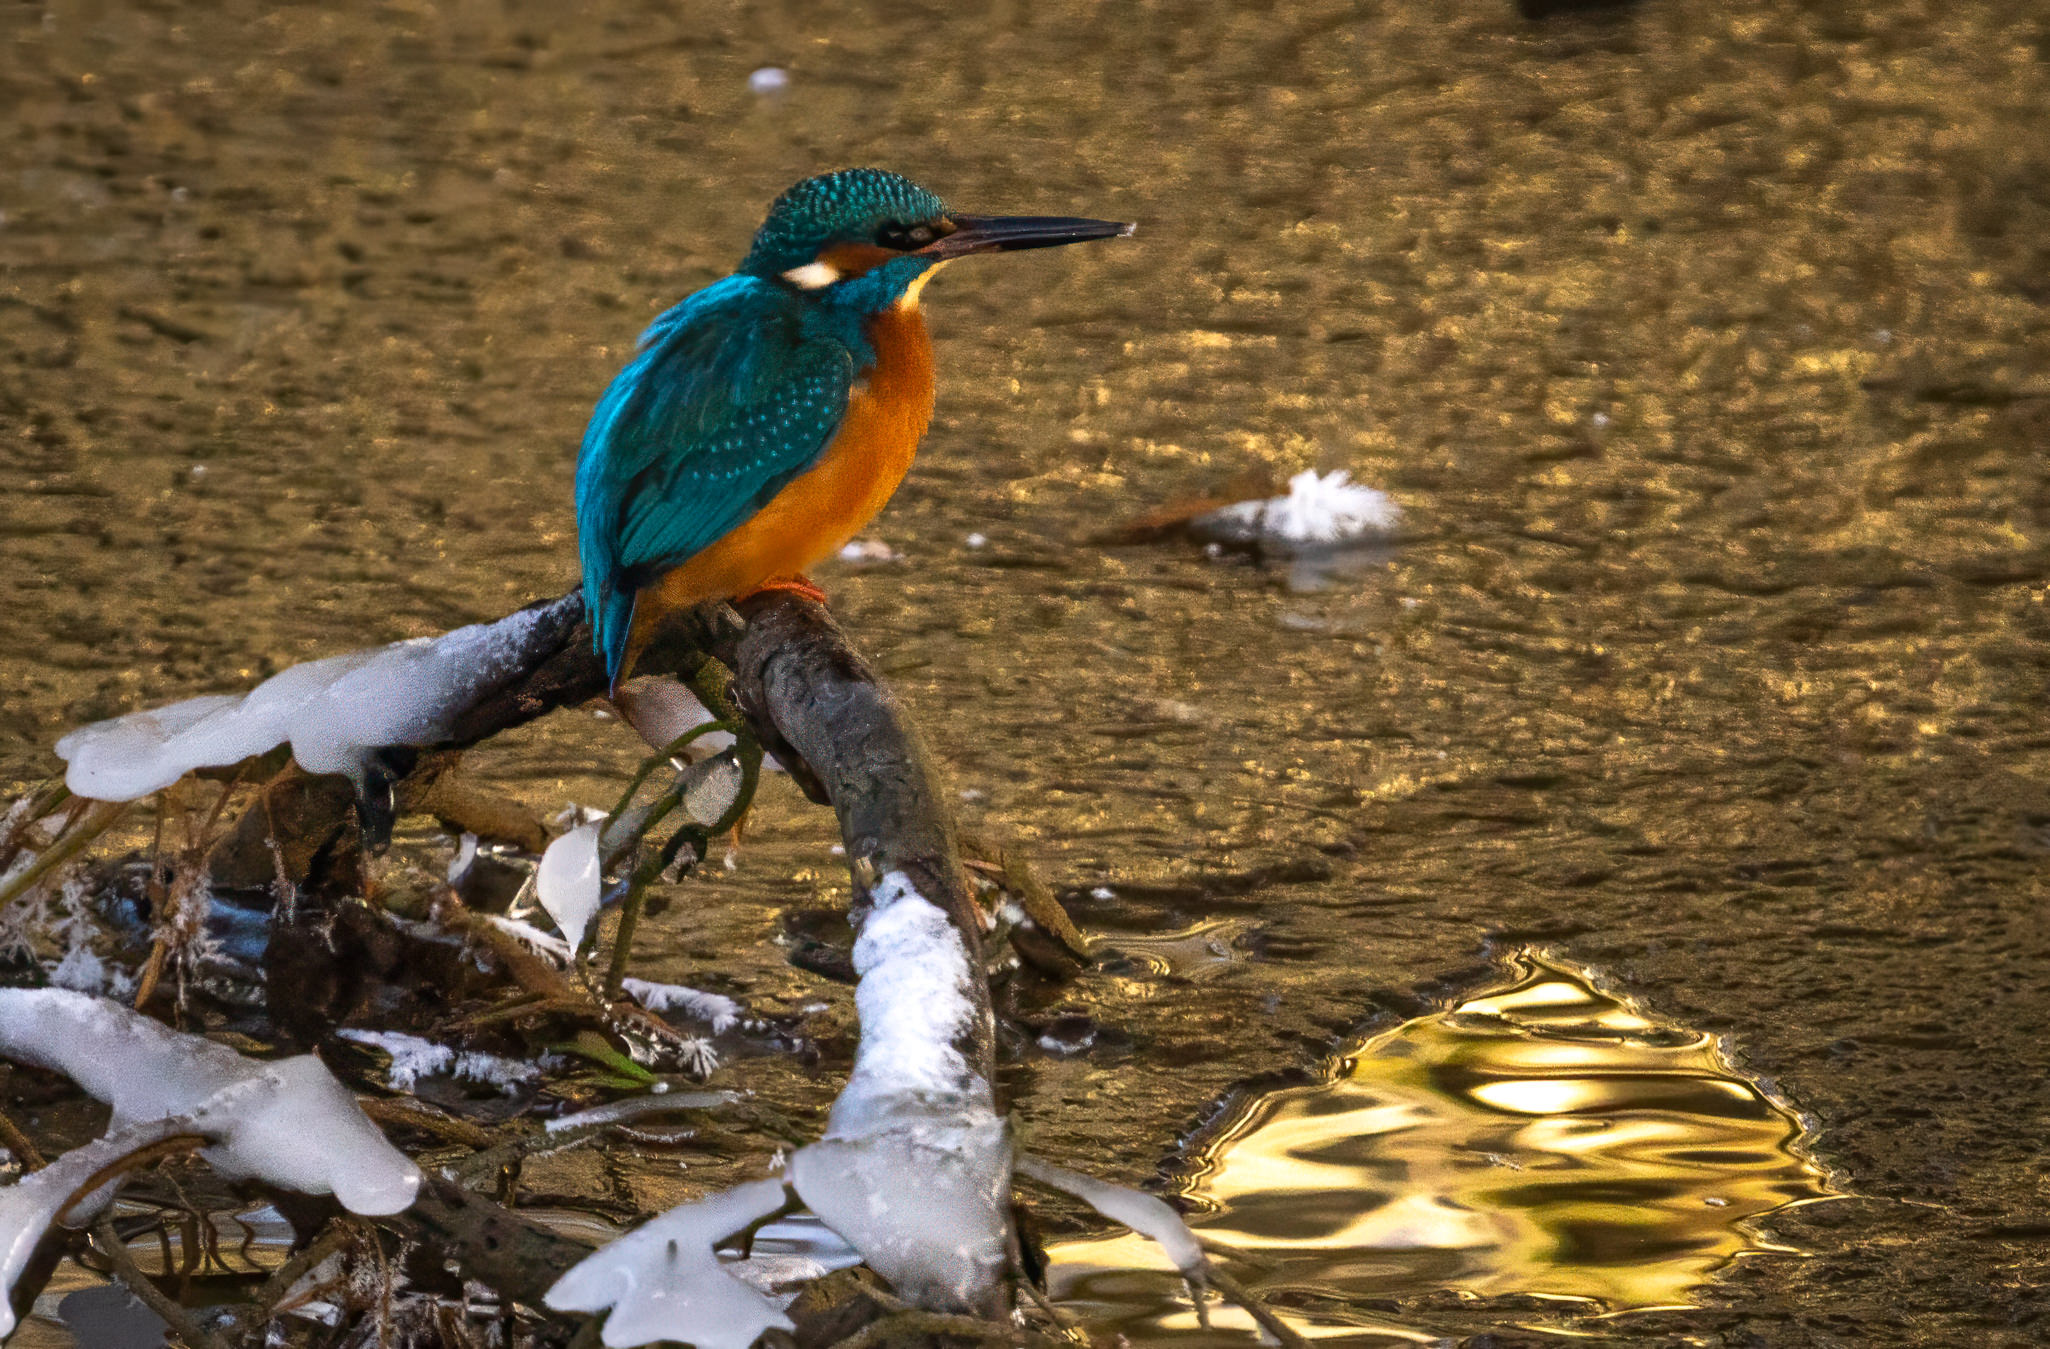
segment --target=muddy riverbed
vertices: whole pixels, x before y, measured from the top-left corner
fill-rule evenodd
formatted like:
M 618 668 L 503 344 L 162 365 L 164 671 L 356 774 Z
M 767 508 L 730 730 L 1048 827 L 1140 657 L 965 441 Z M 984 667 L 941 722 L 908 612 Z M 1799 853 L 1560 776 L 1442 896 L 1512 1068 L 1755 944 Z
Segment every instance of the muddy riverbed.
M 819 168 L 873 162 L 913 174 L 965 210 L 1093 214 L 1142 222 L 1131 242 L 954 267 L 926 293 L 942 361 L 939 411 L 916 470 L 873 530 L 902 560 L 820 569 L 840 619 L 899 691 L 955 784 L 964 827 L 1025 849 L 1112 956 L 1070 986 L 1011 995 L 1002 1087 L 1041 1156 L 1186 1193 L 1205 1222 L 1253 1224 L 1240 1194 L 1303 1194 L 1302 1247 L 1398 1201 L 1432 1209 L 1440 1236 L 1391 1220 L 1292 1274 L 1306 1325 L 1366 1342 L 2033 1345 L 2050 1333 L 2048 734 L 2050 511 L 2050 22 L 2033 3 L 1640 5 L 1532 22 L 1500 2 L 927 6 L 438 4 L 278 7 L 13 6 L 0 33 L 0 795 L 47 776 L 63 729 L 149 703 L 246 685 L 292 662 L 495 616 L 575 581 L 569 474 L 584 417 L 650 316 L 730 268 L 776 190 Z M 1421 1053 L 1543 967 L 1640 1026 L 1761 1131 L 1701 1183 L 1520 1198 L 1443 1160 L 1477 1148 L 1522 1165 L 1466 1096 L 1407 1133 L 1347 1125 L 1306 1159 L 1259 1129 L 1358 1077 L 1369 1046 Z M 775 782 L 732 865 L 688 880 L 640 937 L 639 974 L 718 990 L 801 1022 L 814 1057 L 732 1061 L 721 1077 L 810 1119 L 844 1081 L 854 1023 L 848 991 L 785 964 L 783 944 L 847 896 L 830 817 Z M 1101 527 L 1241 478 L 1317 466 L 1387 489 L 1408 520 L 1393 555 L 1323 584 L 1188 546 L 1092 544 Z M 568 712 L 476 751 L 471 767 L 540 812 L 609 801 L 639 750 L 616 723 Z M 617 1151 L 575 1154 L 529 1184 L 537 1200 L 624 1221 L 750 1172 L 750 1166 Z M 1580 1278 L 1628 1216 L 1719 1197 L 1741 1213 L 1638 1232 L 1650 1275 Z M 1176 1321 L 1159 1283 L 1106 1291 L 1081 1274 L 1075 1297 L 1142 1340 Z M 1104 1235 L 1076 1210 L 1042 1212 L 1056 1254 Z M 1495 1023 L 1487 1033 L 1542 1047 L 1552 1030 Z

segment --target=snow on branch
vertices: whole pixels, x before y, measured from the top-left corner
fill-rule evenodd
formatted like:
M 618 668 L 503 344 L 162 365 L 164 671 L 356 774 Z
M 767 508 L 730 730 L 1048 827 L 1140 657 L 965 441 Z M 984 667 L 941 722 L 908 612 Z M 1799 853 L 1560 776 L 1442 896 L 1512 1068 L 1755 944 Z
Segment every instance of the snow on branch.
M 349 1210 L 367 1214 L 394 1214 L 411 1205 L 421 1182 L 420 1172 L 362 1113 L 351 1094 L 311 1054 L 262 1063 L 195 1036 L 181 1034 L 115 1003 L 60 989 L 0 989 L 0 1057 L 64 1073 L 114 1109 L 108 1134 L 11 1187 L 0 1189 L 0 1336 L 13 1328 L 7 1297 L 48 1227 L 66 1216 L 90 1216 L 112 1194 L 84 1195 L 135 1152 L 184 1135 L 206 1142 L 201 1155 L 229 1179 L 254 1179 L 311 1194 L 333 1194 Z

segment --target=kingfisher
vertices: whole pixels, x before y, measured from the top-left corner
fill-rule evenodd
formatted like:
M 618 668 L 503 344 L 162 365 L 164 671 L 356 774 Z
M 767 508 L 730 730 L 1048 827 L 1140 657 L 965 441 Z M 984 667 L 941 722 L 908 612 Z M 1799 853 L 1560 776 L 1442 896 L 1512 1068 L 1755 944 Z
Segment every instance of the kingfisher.
M 659 316 L 640 338 L 637 355 L 607 388 L 588 423 L 576 471 L 576 500 L 583 585 L 597 650 L 616 691 L 663 617 L 679 608 L 781 588 L 824 600 L 804 573 L 840 549 L 883 508 L 906 475 L 935 403 L 932 347 L 918 307 L 921 290 L 942 265 L 972 254 L 1040 248 L 1132 234 L 1131 224 L 1082 218 L 981 216 L 950 212 L 936 195 L 895 172 L 858 167 L 807 178 L 778 196 L 736 273 L 692 294 Z

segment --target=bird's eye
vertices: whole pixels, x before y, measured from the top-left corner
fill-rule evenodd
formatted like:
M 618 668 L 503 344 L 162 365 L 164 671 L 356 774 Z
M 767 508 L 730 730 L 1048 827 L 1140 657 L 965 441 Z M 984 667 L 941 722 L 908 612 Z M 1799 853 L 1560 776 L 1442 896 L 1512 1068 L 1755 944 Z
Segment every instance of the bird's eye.
M 910 251 L 924 247 L 933 242 L 938 235 L 930 224 L 907 225 L 893 220 L 880 227 L 875 237 L 877 245 L 897 251 Z

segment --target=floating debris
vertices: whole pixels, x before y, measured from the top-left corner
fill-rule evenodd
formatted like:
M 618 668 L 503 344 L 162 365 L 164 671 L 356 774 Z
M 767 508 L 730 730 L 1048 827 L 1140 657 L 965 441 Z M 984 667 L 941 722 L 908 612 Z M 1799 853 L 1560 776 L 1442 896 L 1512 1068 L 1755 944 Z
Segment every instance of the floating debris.
M 893 563 L 902 561 L 905 556 L 880 539 L 855 540 L 842 547 L 837 556 L 842 562 L 857 566 Z
M 1322 475 L 1307 469 L 1291 478 L 1287 495 L 1235 503 L 1190 519 L 1189 530 L 1199 540 L 1284 555 L 1387 540 L 1402 519 L 1399 506 L 1382 491 L 1352 483 L 1346 470 Z

